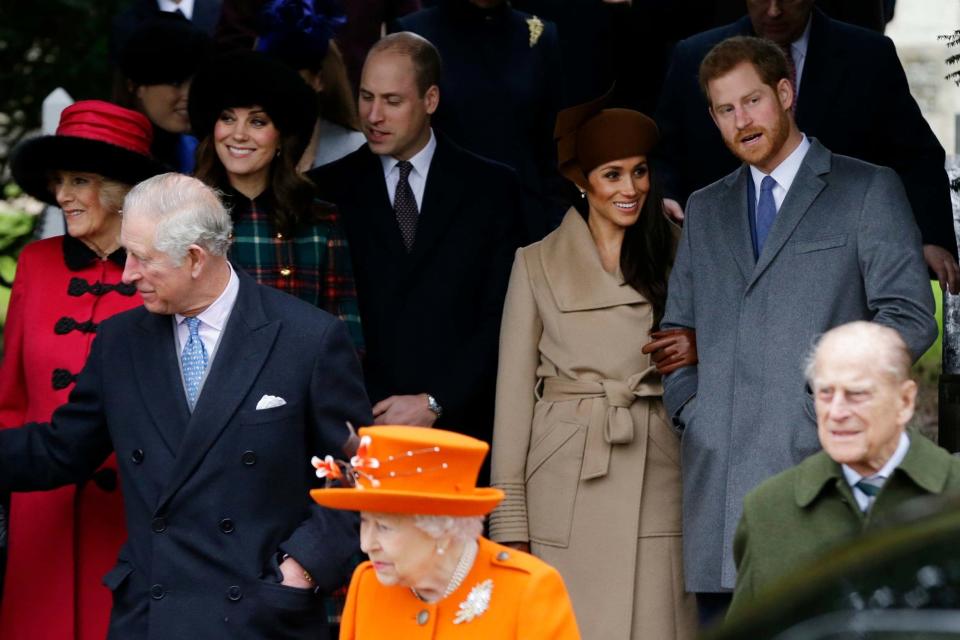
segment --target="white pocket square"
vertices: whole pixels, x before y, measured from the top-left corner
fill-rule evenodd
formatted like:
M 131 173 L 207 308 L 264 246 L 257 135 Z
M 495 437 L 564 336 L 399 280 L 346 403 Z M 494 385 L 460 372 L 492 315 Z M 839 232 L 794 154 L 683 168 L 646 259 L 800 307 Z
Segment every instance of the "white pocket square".
M 256 406 L 256 410 L 263 410 L 282 406 L 286 404 L 286 401 L 281 397 L 269 395 L 264 395 L 258 402 Z

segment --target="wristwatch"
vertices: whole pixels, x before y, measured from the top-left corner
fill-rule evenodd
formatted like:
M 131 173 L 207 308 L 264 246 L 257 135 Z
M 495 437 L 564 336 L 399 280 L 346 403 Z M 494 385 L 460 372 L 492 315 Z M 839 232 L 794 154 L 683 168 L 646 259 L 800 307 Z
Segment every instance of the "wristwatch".
M 438 418 L 442 415 L 443 411 L 441 406 L 433 396 L 427 393 L 428 408 L 431 412 L 435 413 Z

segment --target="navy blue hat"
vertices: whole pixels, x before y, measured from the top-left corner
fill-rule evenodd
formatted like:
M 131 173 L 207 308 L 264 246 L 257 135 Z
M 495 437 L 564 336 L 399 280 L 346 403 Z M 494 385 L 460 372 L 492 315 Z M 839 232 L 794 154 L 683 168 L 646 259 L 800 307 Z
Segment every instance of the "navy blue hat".
M 319 69 L 327 53 L 330 41 L 342 25 L 346 23 L 346 17 L 338 0 L 270 0 L 261 12 L 259 33 L 256 49 L 278 58 L 294 69 Z

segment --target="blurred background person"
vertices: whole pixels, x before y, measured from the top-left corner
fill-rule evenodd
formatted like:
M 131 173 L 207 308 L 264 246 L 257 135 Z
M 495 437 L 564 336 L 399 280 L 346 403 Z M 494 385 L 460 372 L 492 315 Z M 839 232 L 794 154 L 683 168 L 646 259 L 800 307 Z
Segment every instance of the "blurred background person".
M 356 150 L 366 142 L 360 130 L 354 93 L 349 80 L 341 51 L 332 39 L 337 31 L 347 20 L 337 0 L 275 0 L 264 7 L 261 18 L 262 26 L 256 48 L 281 60 L 297 71 L 317 94 L 319 113 L 313 132 L 298 165 L 298 170 L 303 171 L 332 162 Z
M 149 120 L 140 114 L 102 101 L 79 101 L 63 111 L 56 134 L 27 140 L 14 152 L 12 171 L 15 182 L 33 197 L 63 209 L 67 235 L 40 240 L 27 246 L 20 255 L 4 332 L 4 354 L 0 375 L 0 427 L 9 428 L 28 422 L 47 422 L 56 408 L 65 402 L 86 360 L 98 324 L 112 315 L 142 305 L 134 286 L 120 283 L 126 257 L 119 241 L 121 203 L 132 185 L 164 170 L 150 155 L 152 131 Z M 6 588 L 0 609 L 0 638 L 70 638 L 100 640 L 106 636 L 112 594 L 100 581 L 113 565 L 126 533 L 115 459 L 112 455 L 87 483 L 44 492 L 13 494 L 11 504 L 9 539 L 10 554 L 5 576 Z
M 230 208 L 234 226 L 229 258 L 257 280 L 305 300 L 345 320 L 355 346 L 363 345 L 350 253 L 334 206 L 317 198 L 314 185 L 295 168 L 313 131 L 317 116 L 317 97 L 298 74 L 283 63 L 257 51 L 235 51 L 212 60 L 199 71 L 191 89 L 189 107 L 191 121 L 201 141 L 197 150 L 197 177 L 224 193 L 224 200 Z
M 116 102 L 147 115 L 154 127 L 154 139 L 151 149 L 152 155 L 174 170 L 185 173 L 193 172 L 197 139 L 190 135 L 190 121 L 187 107 L 190 82 L 199 67 L 212 53 L 212 40 L 182 17 L 171 15 L 156 18 L 141 25 L 122 49 L 120 57 L 120 79 L 115 88 Z
M 433 126 L 469 151 L 511 167 L 517 171 L 524 190 L 524 217 L 527 242 L 539 240 L 557 225 L 566 207 L 562 203 L 563 181 L 557 171 L 551 129 L 561 104 L 563 87 L 558 36 L 554 25 L 535 16 L 514 10 L 505 0 L 441 0 L 438 5 L 401 18 L 389 27 L 393 31 L 409 31 L 425 37 L 438 48 L 444 67 L 440 90 L 443 99 L 433 117 Z
M 560 112 L 555 133 L 561 172 L 581 191 L 583 199 L 567 212 L 559 228 L 542 241 L 517 251 L 502 321 L 491 483 L 505 491 L 506 499 L 491 515 L 490 532 L 492 539 L 529 551 L 557 568 L 566 581 L 582 628 L 602 639 L 692 638 L 696 629 L 696 604 L 683 590 L 682 565 L 680 447 L 661 402 L 661 376 L 643 344 L 662 319 L 675 243 L 647 158 L 659 135 L 652 119 L 634 110 L 606 108 L 607 96 Z M 662 335 L 653 348 L 672 351 L 664 365 L 679 366 L 680 361 L 695 362 L 695 350 L 677 333 Z M 605 588 L 597 589 L 597 577 L 602 575 Z
M 552 567 L 527 554 L 512 550 L 482 537 L 483 518 L 504 496 L 498 489 L 476 488 L 477 476 L 489 445 L 473 438 L 444 430 L 418 427 L 386 426 L 360 429 L 361 444 L 350 466 L 330 459 L 313 459 L 319 476 L 340 481 L 331 488 L 311 490 L 312 497 L 322 506 L 361 512 L 361 548 L 371 559 L 355 569 L 341 623 L 341 640 L 381 640 L 385 638 L 431 637 L 436 639 L 573 640 L 581 638 L 562 578 Z

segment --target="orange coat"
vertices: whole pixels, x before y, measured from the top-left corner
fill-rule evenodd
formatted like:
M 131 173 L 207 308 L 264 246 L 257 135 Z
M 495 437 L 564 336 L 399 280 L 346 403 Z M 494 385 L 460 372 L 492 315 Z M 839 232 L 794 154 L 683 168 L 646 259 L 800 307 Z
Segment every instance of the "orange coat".
M 381 585 L 370 562 L 364 562 L 356 570 L 351 581 L 341 623 L 340 640 L 415 640 L 424 639 L 491 640 L 579 640 L 580 636 L 566 589 L 558 571 L 536 558 L 480 537 L 478 555 L 473 567 L 459 588 L 446 599 L 430 604 L 419 601 L 408 588 Z M 453 624 L 459 606 L 476 586 L 487 579 L 493 581 L 489 609 L 471 621 Z

